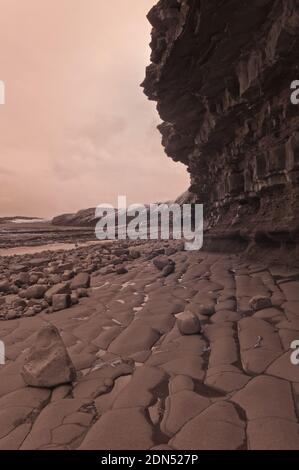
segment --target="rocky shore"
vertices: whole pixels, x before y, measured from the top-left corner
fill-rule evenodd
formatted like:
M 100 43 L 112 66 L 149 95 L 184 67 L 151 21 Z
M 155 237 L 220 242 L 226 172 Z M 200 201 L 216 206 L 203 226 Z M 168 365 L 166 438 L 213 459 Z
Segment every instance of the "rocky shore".
M 23 246 L 37 246 L 56 243 L 80 243 L 95 240 L 94 227 L 84 226 L 54 226 L 51 222 L 17 223 L 6 222 L 1 224 L 0 225 L 0 249 Z
M 5 346 L 6 365 L 0 366 L 0 449 L 299 449 L 299 367 L 291 364 L 291 342 L 299 338 L 299 271 L 247 260 L 239 255 L 183 251 L 181 242 L 161 242 L 125 243 L 108 243 L 67 252 L 48 253 L 1 260 L 1 307 L 0 338 Z
M 122 265 L 133 260 L 140 255 L 138 250 L 119 248 L 114 245 L 110 247 L 110 242 L 105 243 L 93 242 L 96 244 L 71 250 L 45 251 L 41 253 L 16 256 L 0 257 L 0 319 L 9 320 L 21 317 L 33 316 L 41 312 L 50 313 L 78 304 L 80 298 L 88 296 L 88 290 L 92 276 L 110 273 L 125 274 L 126 268 Z
M 139 450 L 299 450 L 299 444 L 299 333 L 299 201 L 299 154 L 298 113 L 289 99 L 289 85 L 298 68 L 299 22 L 298 1 L 274 1 L 160 0 L 147 16 L 153 27 L 151 62 L 143 86 L 148 97 L 156 102 L 163 123 L 159 126 L 167 155 L 185 164 L 191 176 L 191 188 L 177 201 L 204 204 L 205 218 L 204 251 L 184 251 L 183 241 L 115 241 L 39 253 L 0 257 L 0 450 Z M 15 228 L 1 224 L 0 247 L 31 246 L 57 241 L 78 243 L 94 240 L 94 208 L 56 217 L 53 224 L 36 224 Z

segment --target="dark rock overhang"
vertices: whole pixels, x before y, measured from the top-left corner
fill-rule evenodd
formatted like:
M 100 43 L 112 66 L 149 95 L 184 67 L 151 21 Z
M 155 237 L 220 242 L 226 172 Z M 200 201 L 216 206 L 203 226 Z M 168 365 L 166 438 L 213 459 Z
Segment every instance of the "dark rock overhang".
M 205 203 L 208 227 L 245 229 L 255 231 L 291 232 L 296 239 L 299 210 L 299 106 L 294 106 L 290 100 L 290 85 L 293 80 L 299 79 L 298 51 L 299 47 L 299 3 L 295 0 L 160 0 L 149 13 L 148 18 L 153 27 L 151 46 L 151 65 L 147 68 L 146 77 L 142 85 L 147 96 L 157 102 L 157 108 L 163 122 L 159 127 L 162 137 L 162 143 L 168 156 L 187 165 L 191 178 L 191 191 L 196 194 L 198 201 Z

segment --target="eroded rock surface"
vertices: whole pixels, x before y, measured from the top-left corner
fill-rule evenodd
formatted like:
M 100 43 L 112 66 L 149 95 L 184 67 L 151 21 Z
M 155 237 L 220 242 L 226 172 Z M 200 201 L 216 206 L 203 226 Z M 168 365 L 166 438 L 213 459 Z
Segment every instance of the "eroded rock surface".
M 143 242 L 138 247 L 139 256 L 127 260 L 127 272 L 120 277 L 115 270 L 92 273 L 88 297 L 80 299 L 80 303 L 63 310 L 37 313 L 32 317 L 25 316 L 0 322 L 0 338 L 6 345 L 6 364 L 0 367 L 0 449 L 181 449 L 298 449 L 299 367 L 291 363 L 291 342 L 299 338 L 299 308 L 297 293 L 299 273 L 274 266 L 247 261 L 239 256 L 200 252 L 183 252 L 178 242 Z M 111 245 L 85 248 L 84 260 L 90 255 L 121 259 L 129 250 L 124 242 Z M 165 278 L 150 259 L 153 251 L 160 255 L 170 251 L 177 269 Z M 269 307 L 257 311 L 250 308 L 249 300 L 260 295 L 270 298 Z M 190 318 L 190 314 L 198 319 L 201 328 L 189 330 L 180 324 L 182 318 Z M 26 374 L 21 375 L 24 362 L 27 366 Z M 29 270 L 25 256 L 21 263 Z

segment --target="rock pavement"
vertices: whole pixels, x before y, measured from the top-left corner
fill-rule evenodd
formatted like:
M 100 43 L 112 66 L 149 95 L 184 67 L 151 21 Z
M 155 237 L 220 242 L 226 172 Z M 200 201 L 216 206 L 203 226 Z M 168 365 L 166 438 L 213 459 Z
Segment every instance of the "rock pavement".
M 118 243 L 87 247 L 70 252 L 1 259 L 1 307 L 0 338 L 5 344 L 6 364 L 0 367 L 0 449 L 141 449 L 164 448 L 184 450 L 229 449 L 299 449 L 299 366 L 291 364 L 291 342 L 299 338 L 299 272 L 246 260 L 236 255 L 183 251 L 179 242 L 136 242 L 136 246 Z M 165 276 L 164 267 L 173 266 Z

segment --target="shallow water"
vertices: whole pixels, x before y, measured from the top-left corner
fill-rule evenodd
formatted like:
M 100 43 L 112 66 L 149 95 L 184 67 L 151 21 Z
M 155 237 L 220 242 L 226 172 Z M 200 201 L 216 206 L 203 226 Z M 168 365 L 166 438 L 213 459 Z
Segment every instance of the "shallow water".
M 37 246 L 22 246 L 6 248 L 0 248 L 0 256 L 11 256 L 18 255 L 33 254 L 40 253 L 46 251 L 57 251 L 62 250 L 67 251 L 82 247 L 89 246 L 103 242 L 99 241 L 88 241 L 90 242 L 76 243 L 78 244 L 72 243 L 57 243 L 45 244 Z

